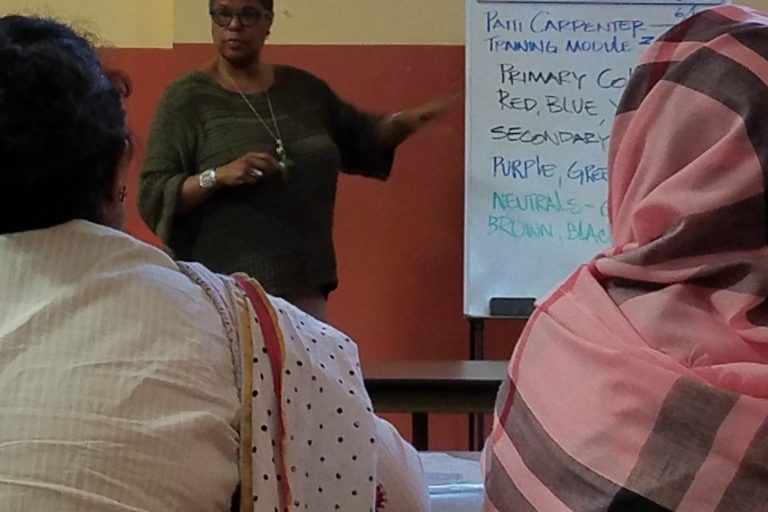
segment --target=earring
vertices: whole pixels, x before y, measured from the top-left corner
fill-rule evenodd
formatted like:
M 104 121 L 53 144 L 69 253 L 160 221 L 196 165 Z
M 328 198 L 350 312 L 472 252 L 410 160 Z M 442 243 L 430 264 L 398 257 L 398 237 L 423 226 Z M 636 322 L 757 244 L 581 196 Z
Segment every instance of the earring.
M 121 203 L 124 203 L 127 197 L 127 187 L 124 185 L 120 188 L 119 193 L 119 199 Z

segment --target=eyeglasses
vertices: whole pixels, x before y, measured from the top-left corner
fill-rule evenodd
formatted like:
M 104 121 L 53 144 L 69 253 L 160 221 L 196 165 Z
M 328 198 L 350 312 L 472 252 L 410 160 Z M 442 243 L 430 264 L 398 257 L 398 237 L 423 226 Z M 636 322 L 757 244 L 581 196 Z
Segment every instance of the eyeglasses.
M 245 27 L 250 27 L 255 25 L 263 19 L 270 19 L 273 14 L 264 9 L 260 9 L 247 7 L 239 11 L 235 12 L 225 8 L 217 10 L 214 9 L 210 11 L 210 15 L 215 24 L 221 27 L 227 27 L 235 17 L 241 25 Z

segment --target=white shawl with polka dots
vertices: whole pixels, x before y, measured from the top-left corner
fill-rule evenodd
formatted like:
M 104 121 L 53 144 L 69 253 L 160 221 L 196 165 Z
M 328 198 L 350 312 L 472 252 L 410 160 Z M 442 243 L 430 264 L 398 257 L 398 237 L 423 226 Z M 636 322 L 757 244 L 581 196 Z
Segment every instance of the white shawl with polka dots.
M 208 292 L 222 315 L 226 331 L 232 342 L 243 409 L 241 421 L 241 487 L 240 512 L 261 510 L 276 511 L 427 511 L 429 506 L 424 478 L 415 450 L 403 440 L 390 425 L 375 416 L 363 383 L 356 345 L 348 336 L 330 326 L 316 320 L 281 299 L 266 295 L 257 283 L 241 275 L 232 279 L 212 274 L 200 265 L 180 264 L 181 269 Z

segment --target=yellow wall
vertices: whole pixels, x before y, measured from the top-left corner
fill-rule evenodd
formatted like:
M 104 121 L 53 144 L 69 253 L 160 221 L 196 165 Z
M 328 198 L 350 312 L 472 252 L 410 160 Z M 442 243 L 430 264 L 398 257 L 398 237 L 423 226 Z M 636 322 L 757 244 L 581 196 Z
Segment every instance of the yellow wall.
M 275 26 L 270 41 L 275 44 L 429 44 L 462 45 L 464 39 L 463 14 L 464 0 L 275 0 Z M 54 16 L 96 34 L 105 45 L 127 48 L 168 48 L 174 43 L 198 43 L 210 41 L 210 21 L 206 14 L 208 0 L 0 0 L 0 14 L 18 13 Z
M 53 17 L 63 20 L 79 30 L 84 30 L 93 34 L 97 43 L 104 46 L 144 48 L 170 48 L 173 44 L 174 0 L 0 0 L 0 14 L 34 14 Z
M 464 0 L 275 0 L 275 27 L 269 41 L 273 44 L 369 44 L 464 45 Z M 208 0 L 0 0 L 0 14 L 19 12 L 40 14 L 58 17 L 95 34 L 104 45 L 128 48 L 169 48 L 174 43 L 202 43 L 210 41 L 210 22 L 206 14 Z M 768 0 L 748 0 L 746 4 L 768 12 Z
M 275 28 L 270 39 L 270 43 L 305 44 L 428 44 L 462 45 L 464 41 L 464 0 L 275 0 Z M 207 5 L 199 0 L 176 0 L 176 41 L 191 43 L 207 42 L 210 38 L 210 22 L 204 15 Z

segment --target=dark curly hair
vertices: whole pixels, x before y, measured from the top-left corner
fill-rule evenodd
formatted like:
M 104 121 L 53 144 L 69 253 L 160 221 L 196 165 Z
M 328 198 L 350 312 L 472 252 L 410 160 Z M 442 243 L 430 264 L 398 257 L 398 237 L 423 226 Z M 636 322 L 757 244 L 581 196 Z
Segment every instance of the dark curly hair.
M 104 71 L 91 44 L 68 27 L 54 20 L 20 16 L 0 16 L 0 234 L 46 228 L 75 219 L 84 219 L 102 224 L 104 199 L 109 196 L 118 165 L 125 151 L 128 135 L 121 100 L 130 93 L 129 79 L 120 73 L 109 74 Z
M 273 0 L 259 0 L 262 5 L 262 7 L 271 13 L 274 12 L 274 4 Z M 213 8 L 214 2 L 216 0 L 209 0 L 209 10 L 210 12 Z

